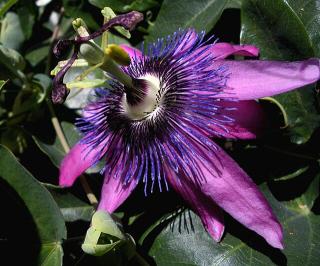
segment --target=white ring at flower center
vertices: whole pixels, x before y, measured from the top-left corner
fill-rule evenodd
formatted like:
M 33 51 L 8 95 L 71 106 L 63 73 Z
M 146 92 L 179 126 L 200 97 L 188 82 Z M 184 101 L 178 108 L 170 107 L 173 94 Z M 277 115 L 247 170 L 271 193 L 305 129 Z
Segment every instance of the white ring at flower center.
M 122 100 L 122 106 L 124 110 L 124 112 L 130 119 L 135 120 L 141 120 L 146 118 L 156 109 L 158 104 L 157 97 L 158 94 L 160 89 L 160 80 L 156 77 L 149 74 L 146 75 L 139 78 L 145 80 L 147 84 L 147 91 L 145 96 L 143 100 L 139 103 L 135 105 L 129 105 L 127 102 L 127 97 L 125 93 L 123 97 Z

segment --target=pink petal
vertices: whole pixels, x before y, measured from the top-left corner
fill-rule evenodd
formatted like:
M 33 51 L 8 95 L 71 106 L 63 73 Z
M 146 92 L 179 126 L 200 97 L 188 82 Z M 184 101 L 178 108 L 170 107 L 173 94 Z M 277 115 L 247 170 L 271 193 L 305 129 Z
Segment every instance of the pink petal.
M 100 157 L 96 156 L 103 156 L 105 151 L 101 151 L 106 148 L 104 147 L 107 139 L 102 142 L 94 149 L 90 151 L 90 144 L 88 148 L 88 146 L 79 142 L 75 145 L 65 157 L 62 162 L 60 166 L 60 170 L 59 183 L 60 186 L 67 187 L 72 186 L 76 179 L 78 177 L 86 170 L 94 164 Z
M 139 50 L 133 47 L 129 46 L 125 44 L 120 44 L 120 47 L 124 49 L 129 55 L 132 58 L 138 58 L 142 56 L 142 52 Z
M 101 198 L 99 203 L 98 210 L 102 210 L 107 211 L 111 213 L 114 211 L 126 200 L 137 185 L 137 184 L 136 180 L 131 180 L 128 184 L 124 185 L 120 178 L 114 178 L 114 177 L 110 175 L 111 176 L 105 176 L 104 184 L 103 185 L 101 194 Z
M 251 56 L 255 57 L 259 55 L 259 49 L 256 47 L 252 45 L 234 45 L 227 43 L 216 43 L 216 44 L 212 46 L 209 50 L 216 58 L 217 59 L 223 59 L 231 55 Z
M 253 139 L 260 135 L 261 135 L 267 124 L 267 120 L 264 112 L 262 108 L 259 103 L 254 100 L 249 100 L 247 101 L 230 102 L 228 101 L 221 101 L 221 105 L 225 108 L 237 108 L 234 110 L 224 110 L 222 115 L 226 115 L 235 121 L 231 124 L 225 124 L 226 131 L 217 126 L 211 125 L 210 127 L 220 133 L 213 137 L 221 137 L 235 139 Z
M 206 178 L 206 183 L 202 182 L 201 181 L 200 188 L 203 193 L 237 220 L 250 229 L 262 236 L 273 247 L 283 249 L 283 238 L 282 227 L 273 213 L 271 208 L 263 195 L 255 184 L 239 166 L 223 151 L 220 148 L 216 153 L 217 158 L 212 158 L 214 164 L 217 168 L 217 173 L 209 172 L 204 162 L 195 157 L 194 159 L 197 163 L 203 172 L 203 174 Z M 198 184 L 194 183 L 192 187 L 196 187 Z M 184 182 L 186 178 L 184 176 L 182 182 Z
M 209 202 L 215 203 L 227 212 L 234 218 L 247 227 L 262 236 L 272 247 L 283 249 L 283 238 L 282 227 L 273 213 L 271 208 L 263 195 L 255 184 L 241 168 L 222 150 L 218 148 L 215 152 L 216 157 L 212 158 L 211 162 L 205 161 L 196 155 L 192 158 L 202 173 L 206 180 L 205 181 L 194 178 L 190 178 L 180 171 L 177 178 L 172 175 L 168 175 L 168 180 L 177 191 L 181 193 L 184 198 L 195 208 L 197 212 L 201 214 L 201 209 L 207 208 Z M 211 164 L 215 165 L 215 170 L 209 170 Z
M 308 59 L 310 60 L 293 62 L 277 61 L 249 60 L 234 61 L 228 60 L 217 60 L 213 66 L 214 70 L 220 66 L 226 66 L 230 74 L 226 84 L 228 88 L 224 93 L 219 95 L 219 97 L 234 97 L 240 100 L 245 100 L 256 99 L 264 97 L 276 95 L 282 93 L 316 82 L 320 78 L 319 59 Z
M 191 207 L 200 217 L 205 228 L 215 241 L 219 242 L 221 239 L 224 231 L 223 214 L 220 208 L 213 202 L 207 197 L 201 193 L 201 191 L 194 187 L 187 179 L 180 183 L 175 173 L 167 167 L 166 169 L 167 177 L 170 184 L 174 189 Z

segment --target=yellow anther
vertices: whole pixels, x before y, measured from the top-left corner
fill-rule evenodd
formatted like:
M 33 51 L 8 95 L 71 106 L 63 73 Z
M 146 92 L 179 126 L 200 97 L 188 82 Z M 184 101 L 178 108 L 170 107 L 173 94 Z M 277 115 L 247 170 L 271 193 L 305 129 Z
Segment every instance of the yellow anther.
M 114 44 L 109 44 L 105 49 L 105 54 L 111 58 L 117 63 L 120 65 L 126 66 L 130 65 L 131 59 L 130 61 L 130 57 L 126 51 L 118 45 Z

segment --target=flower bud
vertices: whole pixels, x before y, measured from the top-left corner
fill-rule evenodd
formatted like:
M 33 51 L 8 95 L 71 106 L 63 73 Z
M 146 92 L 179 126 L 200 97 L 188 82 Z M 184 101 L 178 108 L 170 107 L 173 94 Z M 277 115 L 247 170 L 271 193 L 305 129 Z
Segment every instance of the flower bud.
M 125 50 L 118 45 L 114 44 L 109 44 L 105 50 L 105 54 L 111 57 L 114 61 L 120 65 L 126 66 L 130 65 L 130 63 L 131 61 L 129 56 Z
M 91 226 L 88 230 L 83 245 L 82 243 L 82 248 L 85 253 L 96 256 L 101 256 L 109 252 L 114 251 L 120 249 L 130 259 L 135 253 L 135 244 L 130 235 L 125 234 L 119 229 L 118 225 L 108 212 L 101 211 L 97 211 L 93 216 Z

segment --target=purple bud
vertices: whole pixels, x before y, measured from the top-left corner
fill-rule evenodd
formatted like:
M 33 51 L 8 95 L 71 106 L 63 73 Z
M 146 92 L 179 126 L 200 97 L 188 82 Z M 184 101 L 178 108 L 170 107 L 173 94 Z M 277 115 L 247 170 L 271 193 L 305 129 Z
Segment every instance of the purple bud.
M 143 14 L 139 12 L 136 11 L 132 11 L 132 12 L 122 15 L 120 15 L 114 18 L 113 21 L 114 19 L 113 25 L 118 24 L 122 26 L 128 30 L 131 31 L 134 29 L 137 24 L 143 20 Z
M 52 102 L 56 104 L 60 104 L 64 102 L 69 92 L 66 86 L 63 82 L 63 78 L 66 73 L 70 68 L 76 59 L 78 54 L 79 48 L 77 44 L 74 48 L 74 52 L 72 56 L 64 67 L 58 72 L 53 81 L 53 87 L 51 95 Z
M 125 14 L 119 15 L 111 19 L 100 28 L 100 29 L 93 33 L 88 36 L 76 38 L 76 42 L 80 44 L 81 43 L 88 41 L 97 37 L 101 35 L 106 31 L 112 27 L 117 26 L 122 26 L 126 29 L 130 31 L 134 29 L 137 24 L 143 20 L 143 14 L 139 12 L 135 11 L 130 12 Z
M 59 40 L 55 46 L 53 50 L 54 55 L 58 58 L 60 58 L 64 52 L 74 44 L 74 40 Z
M 54 90 L 52 90 L 51 97 L 53 103 L 56 104 L 62 104 L 65 100 L 67 97 L 69 93 L 69 90 L 67 89 L 65 84 L 61 83 L 60 84 L 56 84 L 54 87 Z

